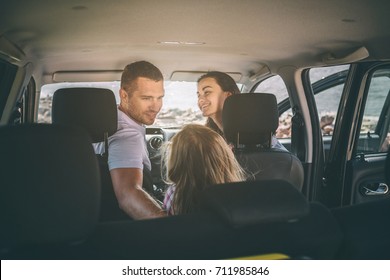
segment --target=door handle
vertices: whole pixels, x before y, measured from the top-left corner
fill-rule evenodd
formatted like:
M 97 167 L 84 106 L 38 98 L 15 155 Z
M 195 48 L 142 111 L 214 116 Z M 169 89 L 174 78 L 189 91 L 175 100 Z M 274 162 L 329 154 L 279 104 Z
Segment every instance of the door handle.
M 370 196 L 385 195 L 389 192 L 389 188 L 387 184 L 385 183 L 371 183 L 369 184 L 363 185 L 361 188 L 361 193 L 366 196 Z

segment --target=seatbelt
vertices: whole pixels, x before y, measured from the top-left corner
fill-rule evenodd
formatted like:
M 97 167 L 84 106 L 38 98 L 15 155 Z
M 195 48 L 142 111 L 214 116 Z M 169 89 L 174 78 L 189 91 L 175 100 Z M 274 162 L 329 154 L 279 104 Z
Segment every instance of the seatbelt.
M 103 159 L 106 161 L 104 162 L 108 162 L 108 155 L 109 151 L 108 146 L 108 132 L 104 132 L 104 151 L 102 155 Z
M 159 200 L 163 199 L 163 197 L 157 197 L 157 193 L 155 192 L 155 188 L 153 182 L 153 178 L 150 170 L 144 167 L 143 172 L 143 183 L 142 188 L 156 199 Z M 103 162 L 108 163 L 109 146 L 108 143 L 108 134 L 106 131 L 104 134 L 104 152 L 99 156 L 102 158 Z
M 294 107 L 292 110 L 293 112 L 293 116 L 291 120 L 292 125 L 291 142 L 291 152 L 295 155 L 296 155 L 303 163 L 305 154 L 304 153 L 304 136 L 303 138 L 304 132 L 304 121 L 301 112 L 296 108 L 298 107 Z

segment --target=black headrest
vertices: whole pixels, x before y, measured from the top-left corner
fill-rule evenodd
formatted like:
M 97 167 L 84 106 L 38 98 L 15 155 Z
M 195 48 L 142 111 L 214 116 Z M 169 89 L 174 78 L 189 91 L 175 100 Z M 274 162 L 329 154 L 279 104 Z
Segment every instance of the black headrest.
M 229 96 L 225 101 L 222 116 L 224 135 L 228 141 L 235 144 L 239 141 L 240 144 L 248 145 L 261 144 L 270 139 L 271 133 L 275 132 L 279 124 L 279 118 L 276 98 L 273 94 L 259 93 L 248 93 L 244 94 L 237 94 Z
M 86 237 L 95 226 L 98 220 L 100 196 L 100 179 L 97 161 L 89 135 L 84 130 L 74 127 L 46 124 L 37 124 L 33 125 L 24 125 L 0 128 L 0 176 L 1 180 L 0 193 L 0 249 L 4 250 L 23 245 L 77 241 Z
M 52 123 L 80 126 L 89 133 L 94 143 L 104 141 L 104 133 L 108 133 L 109 137 L 117 131 L 117 108 L 114 94 L 110 89 L 96 88 L 64 88 L 56 91 L 53 96 L 52 109 Z
M 302 193 L 291 184 L 283 180 L 266 180 L 262 181 L 251 181 L 223 184 L 212 186 L 206 189 L 202 195 L 201 201 L 201 205 L 218 213 L 230 226 L 237 227 L 261 223 L 276 222 L 286 222 L 295 220 L 303 217 L 309 214 L 309 205 Z

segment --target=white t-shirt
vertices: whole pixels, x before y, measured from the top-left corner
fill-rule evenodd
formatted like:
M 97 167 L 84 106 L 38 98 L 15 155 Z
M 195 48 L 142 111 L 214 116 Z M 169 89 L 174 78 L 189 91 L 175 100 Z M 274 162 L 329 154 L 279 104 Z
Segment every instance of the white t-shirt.
M 144 126 L 140 125 L 130 118 L 124 113 L 118 109 L 118 125 L 117 132 L 108 138 L 109 149 L 108 162 L 109 170 L 120 168 L 135 168 L 144 169 L 145 166 L 149 170 L 151 170 L 151 165 L 145 139 L 146 130 Z M 94 144 L 95 154 L 101 154 L 104 152 L 104 142 Z

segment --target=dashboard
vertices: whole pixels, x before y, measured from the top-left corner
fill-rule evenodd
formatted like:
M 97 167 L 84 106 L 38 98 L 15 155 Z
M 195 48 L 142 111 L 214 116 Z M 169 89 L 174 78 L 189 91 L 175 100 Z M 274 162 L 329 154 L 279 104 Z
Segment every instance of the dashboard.
M 163 181 L 161 171 L 161 154 L 162 148 L 165 142 L 169 141 L 173 135 L 181 129 L 167 129 L 151 127 L 147 127 L 146 130 L 146 137 L 145 135 L 148 150 L 152 168 L 151 172 L 153 183 L 155 186 L 154 196 L 162 201 L 165 191 L 166 187 L 166 183 Z
M 146 139 L 148 151 L 149 153 L 149 157 L 151 161 L 156 157 L 160 157 L 160 150 L 162 146 L 166 139 L 165 133 L 163 129 L 159 128 L 146 128 Z

